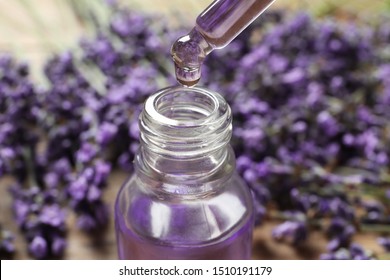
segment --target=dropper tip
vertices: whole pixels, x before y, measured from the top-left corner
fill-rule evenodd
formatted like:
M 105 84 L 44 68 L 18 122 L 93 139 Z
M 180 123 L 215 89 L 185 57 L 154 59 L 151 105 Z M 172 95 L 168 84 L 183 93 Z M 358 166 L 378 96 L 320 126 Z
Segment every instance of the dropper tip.
M 175 63 L 175 72 L 177 81 L 182 85 L 188 87 L 192 87 L 196 85 L 199 81 L 201 77 L 201 68 L 199 67 L 190 68 L 186 67 L 181 67 Z
M 178 83 L 183 86 L 188 87 L 193 87 L 197 85 L 200 79 L 198 79 L 194 81 L 188 81 L 182 80 L 179 78 L 177 78 Z
M 204 49 L 202 43 L 204 39 L 194 28 L 190 33 L 186 35 L 181 37 L 175 41 L 171 48 L 171 55 L 174 62 L 176 78 L 179 83 L 184 86 L 191 87 L 197 84 L 201 77 L 201 67 L 205 58 L 206 54 Z

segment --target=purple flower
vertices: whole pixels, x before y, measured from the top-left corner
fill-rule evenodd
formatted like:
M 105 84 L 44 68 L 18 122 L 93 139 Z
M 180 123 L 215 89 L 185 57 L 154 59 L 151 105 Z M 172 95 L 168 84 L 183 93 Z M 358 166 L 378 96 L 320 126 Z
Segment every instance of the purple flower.
M 129 151 L 132 155 L 134 155 L 138 152 L 140 144 L 138 142 L 134 142 L 130 144 Z
M 83 143 L 82 146 L 79 151 L 77 151 L 76 157 L 78 162 L 86 164 L 84 163 L 86 163 L 90 162 L 96 155 L 98 151 L 97 147 L 92 144 L 88 143 Z
M 94 180 L 93 180 L 95 185 L 100 186 L 106 185 L 105 184 L 111 171 L 111 166 L 109 163 L 99 160 L 100 161 L 96 161 L 94 168 L 95 168 Z
M 118 161 L 119 164 L 122 169 L 128 171 L 132 171 L 133 169 L 133 155 L 128 152 L 124 152 L 119 156 Z
M 379 244 L 388 252 L 390 252 L 390 237 L 381 237 L 377 239 L 378 244 Z
M 366 252 L 365 252 L 364 248 L 360 245 L 356 243 L 352 243 L 349 248 L 352 256 L 355 257 L 360 256 L 364 256 Z
M 50 173 L 46 173 L 44 177 L 45 184 L 50 188 L 54 188 L 58 187 L 59 181 L 58 175 L 57 174 L 53 172 L 48 172 Z
M 59 205 L 53 204 L 55 205 L 45 206 L 43 207 L 39 216 L 39 219 L 41 223 L 52 226 L 53 227 L 59 227 L 64 225 L 65 221 L 65 213 L 63 209 L 61 209 Z
M 85 178 L 88 183 L 91 183 L 93 181 L 95 174 L 95 168 L 92 166 L 88 166 L 81 172 L 81 176 Z
M 364 260 L 373 259 L 372 253 L 371 253 L 367 251 L 360 245 L 356 243 L 353 243 L 348 247 L 339 248 L 337 243 L 333 239 L 328 245 L 328 250 L 331 252 L 325 253 L 320 255 L 320 259 L 327 260 Z
M 334 117 L 327 111 L 323 111 L 319 113 L 317 117 L 317 121 L 320 127 L 322 128 L 326 135 L 331 137 L 336 135 L 340 130 L 339 124 L 338 123 Z
M 102 195 L 102 191 L 97 187 L 95 185 L 91 185 L 88 190 L 87 195 L 86 197 L 89 202 L 93 202 L 101 199 Z
M 332 239 L 327 245 L 327 250 L 333 252 L 337 251 L 340 247 L 341 246 L 340 241 L 340 239 L 336 238 Z
M 344 135 L 343 138 L 343 143 L 348 146 L 353 146 L 355 142 L 355 137 L 352 135 L 348 133 Z
M 91 231 L 95 229 L 96 229 L 97 225 L 95 218 L 88 214 L 81 214 L 77 219 L 77 227 L 85 231 Z
M 301 133 L 306 131 L 307 127 L 306 123 L 301 121 L 297 121 L 299 122 L 294 123 L 291 128 L 291 131 L 295 133 Z
M 14 201 L 13 206 L 13 210 L 15 214 L 15 219 L 19 226 L 22 226 L 26 220 L 30 212 L 30 205 L 26 202 L 17 199 L 17 200 Z
M 292 85 L 301 83 L 306 77 L 305 72 L 300 68 L 295 68 L 283 75 L 283 82 L 287 84 L 292 84 Z
M 303 194 L 300 193 L 298 189 L 294 188 L 290 190 L 290 195 L 292 202 L 295 206 L 297 210 L 304 212 L 308 211 L 311 206 L 310 196 Z
M 52 170 L 53 170 L 53 172 L 57 174 L 60 178 L 64 178 L 66 176 L 70 173 L 72 169 L 70 164 L 68 160 L 64 158 L 62 158 L 54 162 Z
M 245 170 L 250 168 L 253 164 L 252 160 L 246 155 L 242 155 L 238 157 L 236 161 L 236 168 L 239 173 L 243 173 Z
M 113 89 L 112 89 L 109 94 L 109 98 L 108 101 L 112 104 L 119 104 L 123 102 L 125 102 L 128 97 L 129 93 L 128 89 L 124 87 L 118 87 Z
M 306 240 L 307 236 L 307 230 L 306 225 L 304 222 L 294 221 L 285 221 L 285 222 L 281 224 L 274 228 L 273 232 L 272 230 L 272 235 L 275 239 L 280 240 L 289 240 L 293 244 L 298 244 Z
M 42 237 L 38 235 L 39 236 L 35 236 L 29 245 L 29 251 L 35 258 L 40 259 L 47 257 L 48 253 L 48 246 L 46 240 Z
M 270 50 L 269 50 L 268 46 L 264 45 L 263 45 L 253 50 L 255 51 L 251 52 L 242 58 L 241 63 L 241 67 L 245 69 L 249 69 L 253 68 L 256 63 L 260 60 L 266 59 L 269 55 Z
M 334 253 L 334 255 L 336 260 L 347 260 L 351 259 L 351 256 L 348 250 L 346 249 L 340 249 L 338 250 Z
M 85 177 L 81 176 L 71 183 L 68 190 L 70 195 L 72 199 L 77 200 L 81 200 L 85 198 L 87 190 L 88 190 L 88 182 Z
M 14 239 L 14 235 L 9 231 L 3 229 L 0 223 L 0 254 L 3 253 L 10 254 L 14 253 L 15 249 L 14 242 L 13 244 Z
M 51 247 L 51 251 L 54 256 L 62 256 L 65 250 L 67 243 L 65 239 L 61 237 L 55 237 L 53 241 L 52 242 Z
M 329 208 L 332 214 L 336 217 L 338 217 L 343 218 L 349 220 L 353 220 L 354 216 L 355 216 L 354 211 L 354 210 L 347 202 L 340 199 L 340 198 L 337 197 L 329 201 Z
M 138 121 L 132 121 L 134 122 L 130 122 L 129 129 L 129 136 L 133 138 L 134 139 L 139 140 L 139 136 L 140 134 Z
M 255 148 L 261 147 L 261 142 L 264 136 L 264 134 L 260 129 L 254 128 L 250 128 L 242 129 L 238 128 L 235 132 L 235 136 L 242 138 L 248 148 Z
M 317 105 L 324 99 L 323 94 L 324 96 L 324 89 L 322 85 L 316 82 L 309 82 L 307 90 L 308 94 L 306 98 L 306 102 L 308 106 L 312 106 Z
M 117 126 L 113 124 L 108 122 L 105 122 L 100 125 L 96 137 L 97 144 L 98 143 L 103 146 L 106 145 L 111 142 L 113 138 L 114 138 L 118 131 L 118 127 Z
M 258 178 L 256 171 L 253 169 L 248 169 L 244 171 L 243 176 L 244 180 L 250 184 L 255 183 Z
M 285 71 L 287 69 L 289 62 L 289 60 L 285 57 L 281 55 L 275 54 L 276 55 L 271 55 L 268 59 L 268 63 L 270 68 L 272 72 L 276 73 L 280 73 Z
M 353 235 L 356 231 L 354 226 L 350 224 L 345 220 L 340 218 L 333 218 L 327 230 L 327 234 L 332 238 L 332 241 L 328 244 L 328 248 L 330 251 L 334 251 L 339 249 L 339 248 L 348 246 L 350 242 Z
M 2 148 L 4 147 L 0 148 L 0 158 L 2 158 L 4 160 L 9 160 L 14 158 L 16 154 L 14 150 L 12 148 L 8 147 L 6 147 Z M 1 138 L 0 140 L 1 142 Z

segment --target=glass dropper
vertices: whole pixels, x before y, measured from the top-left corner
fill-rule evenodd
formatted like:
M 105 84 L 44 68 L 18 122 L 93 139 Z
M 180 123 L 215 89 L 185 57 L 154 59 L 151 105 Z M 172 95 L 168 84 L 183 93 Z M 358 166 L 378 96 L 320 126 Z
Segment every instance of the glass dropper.
M 276 0 L 215 0 L 197 17 L 196 24 L 194 28 L 186 35 L 179 38 L 173 45 L 171 49 L 171 53 L 175 66 L 175 73 L 178 82 L 185 86 L 193 86 L 197 84 L 201 76 L 201 67 L 205 58 L 211 51 L 225 47 L 250 24 L 270 6 Z

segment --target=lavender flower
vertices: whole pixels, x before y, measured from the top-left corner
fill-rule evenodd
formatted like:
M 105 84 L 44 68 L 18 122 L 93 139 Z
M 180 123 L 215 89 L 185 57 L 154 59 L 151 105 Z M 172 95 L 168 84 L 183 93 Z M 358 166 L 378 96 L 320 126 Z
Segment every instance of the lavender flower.
M 78 215 L 77 226 L 81 229 L 91 232 L 104 227 L 107 225 L 109 218 L 107 206 L 103 202 L 103 190 L 106 186 L 108 177 L 111 170 L 111 165 L 108 163 L 101 160 L 94 160 L 94 162 L 89 166 L 83 169 L 81 173 L 78 174 L 70 184 L 68 190 L 68 195 L 70 199 L 70 205 Z
M 390 238 L 388 237 L 381 237 L 379 238 L 378 238 L 377 242 L 388 252 L 390 252 Z
M 65 222 L 65 214 L 63 210 L 57 205 L 47 205 L 49 206 L 44 206 L 41 210 L 39 216 L 39 221 L 43 224 L 54 227 L 58 227 L 62 226 Z
M 37 187 L 28 189 L 24 189 L 19 186 L 15 185 L 11 190 L 14 200 L 13 206 L 15 215 L 20 228 L 23 232 L 29 244 L 29 251 L 33 257 L 40 259 L 47 258 L 50 256 L 58 258 L 62 256 L 64 247 L 62 250 L 52 250 L 50 248 L 57 237 L 64 238 L 66 230 L 65 221 L 65 211 L 57 204 L 53 203 L 47 204 L 44 193 Z
M 298 244 L 306 240 L 307 236 L 307 228 L 304 222 L 296 221 L 286 221 L 278 226 L 272 231 L 272 235 L 275 239 L 280 240 L 287 240 L 293 244 Z
M 332 248 L 331 252 L 325 253 L 320 255 L 320 259 L 325 260 L 364 260 L 375 259 L 375 258 L 372 253 L 366 250 L 360 245 L 356 243 L 352 243 L 349 247 L 345 248 L 341 248 L 334 250 Z M 329 246 L 327 247 L 331 247 L 333 246 Z
M 9 255 L 14 253 L 15 249 L 14 242 L 13 244 L 14 239 L 14 235 L 9 231 L 2 228 L 1 223 L 0 225 L 0 255 Z
M 38 259 L 42 259 L 46 257 L 48 253 L 48 246 L 46 240 L 42 237 L 38 235 L 39 236 L 35 236 L 29 245 L 29 251 L 32 255 Z

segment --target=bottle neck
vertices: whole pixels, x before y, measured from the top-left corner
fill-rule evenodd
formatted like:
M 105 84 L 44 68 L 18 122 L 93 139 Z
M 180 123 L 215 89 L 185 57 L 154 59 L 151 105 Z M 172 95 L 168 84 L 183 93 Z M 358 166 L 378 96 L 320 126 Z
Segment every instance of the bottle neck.
M 231 111 L 225 100 L 218 94 L 202 88 L 197 87 L 193 88 L 174 87 L 162 90 L 149 97 L 140 116 L 140 131 L 141 147 L 136 158 L 136 170 L 142 175 L 163 183 L 166 188 L 172 188 L 176 193 L 178 185 L 190 187 L 185 192 L 196 192 L 197 186 L 202 190 L 213 188 L 211 182 L 217 182 L 229 178 L 235 168 L 234 163 L 234 155 L 229 144 L 232 131 Z

